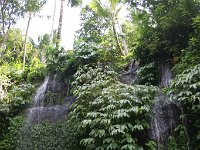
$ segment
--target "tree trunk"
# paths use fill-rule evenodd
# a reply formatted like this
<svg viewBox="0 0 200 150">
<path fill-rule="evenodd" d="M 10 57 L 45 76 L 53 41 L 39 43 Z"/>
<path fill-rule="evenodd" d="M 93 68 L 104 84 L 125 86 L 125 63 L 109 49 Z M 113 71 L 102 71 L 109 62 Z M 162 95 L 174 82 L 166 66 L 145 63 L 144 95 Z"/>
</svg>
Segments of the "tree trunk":
<svg viewBox="0 0 200 150">
<path fill-rule="evenodd" d="M 121 48 L 119 38 L 117 33 L 116 30 L 114 17 L 111 18 L 113 18 L 112 21 L 112 25 L 115 41 L 116 39 L 116 43 L 118 48 L 121 52 L 124 56 L 125 55 L 123 49 Z"/>
<path fill-rule="evenodd" d="M 24 50 L 23 63 L 23 72 L 25 68 L 26 55 L 27 47 L 27 44 L 28 32 L 29 28 L 31 19 L 31 13 L 29 13 L 29 17 L 27 26 L 26 31 L 24 45 Z"/>
<path fill-rule="evenodd" d="M 51 39 L 53 42 L 53 31 L 55 19 L 56 7 L 56 3 L 57 5 L 56 1 L 58 0 L 55 0 L 54 5 L 53 19 L 52 24 L 51 35 Z"/>
<path fill-rule="evenodd" d="M 2 26 L 3 40 L 1 44 L 1 47 L 3 50 L 2 54 L 6 49 L 6 44 L 5 46 L 6 38 L 5 23 L 5 6 L 6 8 L 5 0 L 1 2 L 1 15 L 2 19 L 1 17 L 2 22 Z"/>
<path fill-rule="evenodd" d="M 123 34 L 122 29 L 120 25 L 118 19 L 117 21 L 118 27 L 121 35 L 123 47 L 124 47 L 124 54 L 127 55 L 128 55 L 128 50 L 126 42 L 125 37 Z"/>
<path fill-rule="evenodd" d="M 60 44 L 61 36 L 62 25 L 63 17 L 63 11 L 64 7 L 63 9 L 64 1 L 65 0 L 61 0 L 60 14 L 59 23 L 57 35 L 56 47 L 59 48 Z"/>
</svg>

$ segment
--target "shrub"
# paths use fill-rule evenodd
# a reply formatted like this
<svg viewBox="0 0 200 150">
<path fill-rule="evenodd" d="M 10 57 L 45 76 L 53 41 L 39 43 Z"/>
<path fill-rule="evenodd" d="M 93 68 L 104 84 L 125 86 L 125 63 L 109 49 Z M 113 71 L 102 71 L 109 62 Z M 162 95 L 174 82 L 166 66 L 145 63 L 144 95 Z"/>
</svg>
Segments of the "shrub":
<svg viewBox="0 0 200 150">
<path fill-rule="evenodd" d="M 142 149 L 138 137 L 139 134 L 144 133 L 144 130 L 148 129 L 149 125 L 148 123 L 150 112 L 150 108 L 152 101 L 156 88 L 151 86 L 149 87 L 142 85 L 133 86 L 120 83 L 116 77 L 116 74 L 110 67 L 100 68 L 99 67 L 95 68 L 85 66 L 82 68 L 80 68 L 74 76 L 75 77 L 73 93 L 77 98 L 76 102 L 73 106 L 73 111 L 71 115 L 79 119 L 80 123 L 77 125 L 75 127 L 79 133 L 80 144 L 84 146 L 87 149 Z M 143 137 L 144 139 L 143 144 L 146 139 Z"/>
</svg>

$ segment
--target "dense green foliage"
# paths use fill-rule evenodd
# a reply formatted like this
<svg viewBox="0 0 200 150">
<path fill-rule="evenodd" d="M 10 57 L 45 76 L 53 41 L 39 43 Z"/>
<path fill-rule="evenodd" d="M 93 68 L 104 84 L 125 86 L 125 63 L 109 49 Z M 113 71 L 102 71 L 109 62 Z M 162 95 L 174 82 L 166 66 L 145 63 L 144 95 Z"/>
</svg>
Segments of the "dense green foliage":
<svg viewBox="0 0 200 150">
<path fill-rule="evenodd" d="M 188 48 L 184 49 L 181 59 L 179 63 L 175 65 L 174 70 L 177 73 L 181 73 L 185 70 L 195 66 L 196 65 L 200 63 L 199 58 L 200 52 L 199 54 L 199 50 L 200 44 L 199 46 L 200 40 L 200 34 L 199 36 L 200 30 L 200 16 L 198 15 L 197 17 L 193 18 L 193 22 L 192 25 L 194 29 L 194 34 L 193 32 L 190 36 Z"/>
<path fill-rule="evenodd" d="M 200 2 L 196 0 L 128 0 L 124 1 L 116 0 L 93 0 L 86 6 L 82 5 L 80 17 L 81 22 L 80 29 L 76 32 L 73 50 L 67 50 L 63 47 L 59 47 L 56 31 L 53 35 L 46 34 L 39 37 L 37 42 L 27 38 L 27 34 L 23 37 L 24 33 L 19 29 L 12 27 L 19 19 L 27 14 L 30 18 L 42 8 L 47 0 L 31 0 L 27 1 L 21 0 L 1 0 L 0 5 L 0 129 L 0 150 L 11 150 L 15 149 L 24 150 L 46 149 L 71 150 L 140 150 L 144 149 L 151 150 L 166 148 L 170 150 L 181 150 L 200 149 L 200 91 Z M 168 131 L 166 145 L 162 145 L 151 136 L 151 119 L 154 114 L 153 109 L 156 102 L 155 97 L 163 90 L 169 95 L 170 99 L 166 98 L 166 104 L 176 106 L 178 119 L 177 124 Z M 29 122 L 27 118 L 28 108 L 32 107 L 32 101 L 35 93 L 45 76 L 49 76 L 52 80 L 47 86 L 47 92 L 45 93 L 43 107 L 62 105 L 69 110 L 67 115 L 54 121 L 43 120 L 36 123 Z M 164 90 L 159 86 L 162 79 L 167 78 L 164 71 L 165 64 L 168 64 L 174 78 Z M 72 6 L 81 5 L 82 0 L 67 0 L 68 4 Z M 125 18 L 120 18 L 120 14 L 126 5 L 129 15 Z M 76 98 L 70 108 L 66 98 L 70 95 Z M 61 84 L 56 86 L 56 80 L 62 81 L 66 87 L 60 90 Z M 129 85 L 121 82 L 122 75 L 127 80 L 131 80 Z"/>
<path fill-rule="evenodd" d="M 145 129 L 150 128 L 147 122 L 149 118 L 149 113 L 152 102 L 153 96 L 157 88 L 152 87 L 142 86 L 131 86 L 120 83 L 116 78 L 116 73 L 109 67 L 103 68 L 94 68 L 85 66 L 80 68 L 75 75 L 75 80 L 73 83 L 73 94 L 78 98 L 73 106 L 72 118 L 74 119 L 78 118 L 79 123 L 75 126 L 82 136 L 78 138 L 81 140 L 80 143 L 82 145 L 87 149 L 141 149 L 144 144 L 140 145 L 136 135 L 140 134 L 144 134 Z M 145 136 L 143 140 L 147 140 Z"/>
<path fill-rule="evenodd" d="M 162 1 L 156 2 L 149 0 L 143 3 L 144 7 L 150 12 L 144 11 L 138 12 L 138 17 L 143 19 L 139 22 L 137 22 L 139 29 L 142 34 L 139 40 L 138 48 L 136 48 L 136 54 L 141 61 L 143 62 L 156 61 L 169 60 L 180 56 L 182 50 L 186 48 L 188 44 L 190 34 L 193 34 L 194 30 L 193 25 L 192 27 L 193 22 L 193 18 L 199 14 L 199 3 L 194 0 L 182 0 Z"/>
<path fill-rule="evenodd" d="M 18 143 L 20 132 L 23 126 L 24 122 L 24 117 L 23 117 L 19 116 L 21 117 L 16 117 L 11 119 L 10 122 L 8 130 L 4 137 L 5 138 L 1 140 L 0 143 L 0 149 L 9 150 L 16 149 Z"/>
<path fill-rule="evenodd" d="M 31 124 L 26 124 L 22 129 L 21 127 L 21 132 L 19 133 L 17 141 L 18 141 L 17 146 L 16 144 L 16 149 L 22 150 L 31 149 L 29 150 L 40 149 L 51 149 L 66 150 L 69 141 L 67 141 L 69 135 L 68 134 L 68 130 L 67 119 L 63 119 L 62 121 L 54 122 L 56 123 L 48 122 L 44 122 L 39 124 L 35 124 L 29 125 Z"/>
<path fill-rule="evenodd" d="M 200 125 L 199 127 L 200 119 L 199 121 L 198 117 L 200 114 L 199 108 L 200 104 L 200 98 L 199 100 L 200 92 L 199 93 L 200 85 L 200 75 L 200 65 L 196 65 L 195 67 L 184 71 L 182 74 L 176 76 L 176 77 L 172 82 L 169 88 L 169 93 L 173 95 L 172 99 L 179 102 L 182 106 L 183 120 L 187 120 L 188 132 L 190 138 L 189 141 L 191 145 L 190 146 L 194 149 L 199 149 L 200 147 L 199 142 L 200 138 L 200 134 L 199 129 L 200 131 Z"/>
</svg>

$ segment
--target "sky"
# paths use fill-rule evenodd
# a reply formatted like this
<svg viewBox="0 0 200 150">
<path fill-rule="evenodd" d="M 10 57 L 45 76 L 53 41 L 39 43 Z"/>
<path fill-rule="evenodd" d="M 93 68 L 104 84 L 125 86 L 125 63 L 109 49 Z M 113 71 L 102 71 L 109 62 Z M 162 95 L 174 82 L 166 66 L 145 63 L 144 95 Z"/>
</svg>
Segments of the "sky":
<svg viewBox="0 0 200 150">
<path fill-rule="evenodd" d="M 64 12 L 62 29 L 61 46 L 63 46 L 67 49 L 73 49 L 73 45 L 75 32 L 76 31 L 81 28 L 80 27 L 80 22 L 81 24 L 80 17 L 80 13 L 81 9 L 80 7 L 72 8 L 68 7 L 66 0 L 64 3 Z M 37 43 L 38 36 L 43 35 L 46 33 L 51 34 L 54 6 L 54 4 L 55 0 L 48 0 L 46 5 L 42 8 L 42 10 L 33 17 L 30 23 L 30 25 L 28 35 L 30 37 Z M 24 19 L 20 19 L 14 27 L 21 28 L 22 30 L 24 34 L 27 26 L 28 19 L 27 15 Z M 54 29 L 58 29 L 58 25 L 60 10 L 60 0 L 57 0 L 56 5 L 56 12 L 55 16 Z M 90 0 L 83 0 L 83 5 L 89 4 Z M 124 9 L 121 14 L 122 18 L 126 13 Z"/>
<path fill-rule="evenodd" d="M 47 33 L 47 34 L 51 34 L 52 24 L 53 20 L 54 2 L 54 0 L 48 0 L 47 4 L 44 6 L 42 10 L 33 17 L 30 23 L 29 31 L 28 33 L 29 37 L 33 38 L 35 42 L 37 42 L 38 36 Z M 73 44 L 75 31 L 76 31 L 80 28 L 79 24 L 80 24 L 79 14 L 81 9 L 79 8 L 72 8 L 68 7 L 66 2 L 64 2 L 64 14 L 63 19 L 62 38 L 61 45 L 65 47 L 67 49 L 71 49 L 73 48 Z M 22 30 L 24 34 L 27 26 L 28 18 L 28 16 L 26 16 L 25 19 L 20 19 L 17 23 L 15 27 L 19 28 L 23 29 Z M 56 29 L 58 28 L 58 24 L 60 11 L 60 1 L 57 1 L 56 12 L 55 16 L 54 29 Z"/>
</svg>

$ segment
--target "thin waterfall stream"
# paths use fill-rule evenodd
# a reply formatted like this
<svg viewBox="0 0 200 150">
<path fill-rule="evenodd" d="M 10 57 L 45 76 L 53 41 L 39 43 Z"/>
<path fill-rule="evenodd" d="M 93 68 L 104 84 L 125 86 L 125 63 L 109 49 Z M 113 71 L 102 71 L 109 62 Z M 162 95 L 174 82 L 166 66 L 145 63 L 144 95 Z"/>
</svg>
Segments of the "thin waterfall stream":
<svg viewBox="0 0 200 150">
<path fill-rule="evenodd" d="M 52 104 L 49 102 L 45 102 L 45 99 L 47 99 L 50 97 L 46 98 L 46 94 L 47 96 L 49 91 L 50 92 L 55 94 L 59 94 L 59 92 L 63 90 L 66 87 L 62 87 L 61 82 L 60 84 L 57 80 L 56 82 L 56 74 L 54 77 L 50 77 L 50 76 L 45 77 L 44 81 L 37 90 L 35 96 L 33 100 L 33 107 L 30 108 L 28 112 L 28 122 L 31 123 L 38 123 L 42 121 L 48 120 L 53 122 L 64 116 L 68 113 L 69 108 L 72 103 L 73 102 L 70 102 L 75 100 L 72 98 L 66 97 L 63 102 L 63 104 Z M 55 96 L 53 97 L 57 98 L 59 97 Z"/>
<path fill-rule="evenodd" d="M 153 109 L 153 115 L 151 119 L 151 137 L 157 144 L 157 149 L 167 149 L 167 142 L 169 134 L 176 126 L 178 122 L 179 118 L 178 116 L 179 112 L 178 111 L 179 109 L 176 104 L 173 104 L 173 103 L 169 101 L 169 96 L 165 94 L 160 91 L 160 92 L 157 93 L 154 99 L 154 105 L 152 111 Z M 170 81 L 172 78 L 172 73 L 170 68 L 169 63 L 165 63 L 161 65 L 161 73 L 162 71 L 161 81 L 159 87 L 161 88 L 166 87 L 168 86 Z"/>
<path fill-rule="evenodd" d="M 48 83 L 50 78 L 48 75 L 46 78 L 45 76 L 45 79 L 43 83 L 44 84 L 40 84 L 42 85 L 37 89 L 36 94 L 33 101 L 33 105 L 34 107 L 38 107 L 42 106 L 42 101 L 43 103 L 44 98 L 47 88 Z"/>
<path fill-rule="evenodd" d="M 70 106 L 74 103 L 75 99 L 74 97 L 65 95 L 65 93 L 67 89 L 65 82 L 60 80 L 56 80 L 56 75 L 54 76 L 46 76 L 44 80 L 41 84 L 36 91 L 33 101 L 32 107 L 28 109 L 28 112 L 25 124 L 24 125 L 20 132 L 19 142 L 18 145 L 18 149 L 22 150 L 26 150 L 45 149 L 45 147 L 39 142 L 44 140 L 49 141 L 54 138 L 55 138 L 54 142 L 55 141 L 61 142 L 57 138 L 64 132 L 63 129 L 66 125 L 66 117 L 69 112 Z M 41 134 L 37 134 L 37 132 L 43 133 Z M 43 130 L 49 130 L 47 131 L 42 132 L 44 131 Z M 49 144 L 53 144 L 50 141 Z"/>
</svg>

